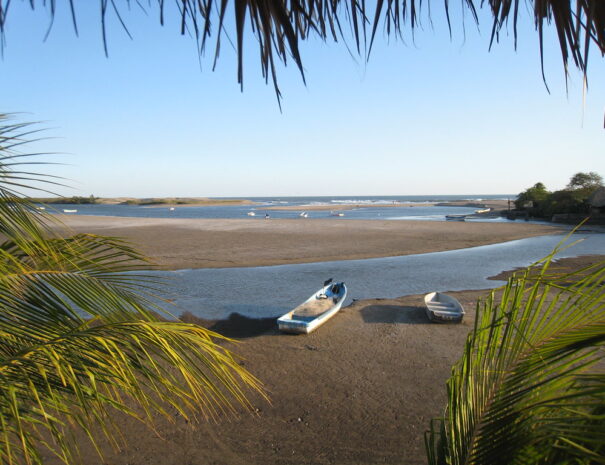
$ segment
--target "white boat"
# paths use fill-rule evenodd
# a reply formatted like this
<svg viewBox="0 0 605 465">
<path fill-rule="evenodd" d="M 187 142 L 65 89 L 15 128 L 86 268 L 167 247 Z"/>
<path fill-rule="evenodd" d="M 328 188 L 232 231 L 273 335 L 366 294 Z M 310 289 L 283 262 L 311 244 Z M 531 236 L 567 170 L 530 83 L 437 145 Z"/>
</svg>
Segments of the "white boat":
<svg viewBox="0 0 605 465">
<path fill-rule="evenodd" d="M 331 283 L 331 279 L 325 282 L 324 286 L 303 303 L 284 315 L 277 319 L 279 329 L 284 332 L 302 334 L 308 334 L 320 326 L 337 313 L 346 299 L 347 291 L 346 285 L 342 282 L 338 283 Z"/>
<path fill-rule="evenodd" d="M 443 293 L 437 292 L 433 292 L 426 295 L 424 299 L 426 307 L 426 312 L 429 320 L 436 322 L 461 322 L 465 314 L 465 312 L 460 302 L 455 298 Z"/>
<path fill-rule="evenodd" d="M 298 215 L 301 217 L 306 218 L 308 217 L 308 213 L 307 212 L 303 212 Z"/>
<path fill-rule="evenodd" d="M 342 217 L 344 216 L 344 213 L 340 212 L 336 212 L 332 211 L 330 212 L 331 216 L 335 216 Z"/>
<path fill-rule="evenodd" d="M 484 208 L 486 209 L 481 209 L 475 210 L 474 214 L 480 214 L 487 213 L 491 211 L 491 208 Z"/>
<path fill-rule="evenodd" d="M 77 211 L 77 209 L 63 209 L 63 212 L 66 213 L 76 213 Z"/>
<path fill-rule="evenodd" d="M 171 207 L 170 206 L 169 211 L 174 211 L 175 209 L 175 207 Z"/>
<path fill-rule="evenodd" d="M 250 211 L 246 214 L 249 216 L 255 216 L 255 212 L 254 211 Z"/>
<path fill-rule="evenodd" d="M 451 221 L 465 221 L 467 215 L 462 215 L 458 214 L 456 215 L 445 215 L 446 220 Z"/>
</svg>

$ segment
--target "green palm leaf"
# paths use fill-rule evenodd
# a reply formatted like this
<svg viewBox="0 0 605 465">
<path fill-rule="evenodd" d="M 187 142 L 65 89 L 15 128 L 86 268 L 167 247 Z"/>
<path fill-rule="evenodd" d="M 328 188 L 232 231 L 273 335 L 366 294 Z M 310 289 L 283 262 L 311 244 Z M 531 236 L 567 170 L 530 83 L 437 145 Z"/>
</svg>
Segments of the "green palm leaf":
<svg viewBox="0 0 605 465">
<path fill-rule="evenodd" d="M 469 335 L 462 358 L 454 367 L 448 385 L 448 405 L 445 418 L 432 424 L 426 438 L 428 456 L 430 464 L 496 464 L 605 463 L 603 440 L 605 436 L 605 375 L 594 366 L 604 358 L 605 332 L 605 262 L 568 274 L 558 274 L 551 271 L 555 251 L 541 262 L 510 278 L 498 296 L 494 290 L 485 302 L 478 303 L 474 330 Z"/>
<path fill-rule="evenodd" d="M 144 269 L 151 266 L 146 259 L 127 243 L 117 238 L 80 234 L 65 238 L 56 236 L 50 226 L 57 221 L 40 211 L 26 198 L 17 196 L 16 188 L 30 182 L 47 181 L 42 175 L 11 171 L 27 156 L 18 151 L 31 131 L 29 125 L 9 124 L 7 115 L 0 115 L 0 463 L 41 463 L 41 450 L 48 449 L 66 463 L 77 461 L 77 446 L 71 436 L 75 427 L 83 432 L 97 448 L 101 437 L 116 446 L 120 436 L 112 421 L 114 412 L 122 412 L 150 424 L 160 415 L 172 421 L 177 413 L 189 419 L 212 418 L 237 410 L 235 405 L 250 406 L 245 394 L 252 389 L 262 393 L 260 382 L 242 368 L 235 357 L 221 345 L 225 338 L 195 325 L 159 319 L 158 297 L 154 295 L 159 283 L 145 274 Z"/>
</svg>

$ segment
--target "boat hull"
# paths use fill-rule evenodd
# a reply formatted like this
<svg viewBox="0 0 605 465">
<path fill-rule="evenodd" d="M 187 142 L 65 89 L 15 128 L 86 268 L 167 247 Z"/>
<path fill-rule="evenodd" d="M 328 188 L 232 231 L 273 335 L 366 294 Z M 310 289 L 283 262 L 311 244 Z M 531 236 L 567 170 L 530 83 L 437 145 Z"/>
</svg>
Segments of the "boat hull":
<svg viewBox="0 0 605 465">
<path fill-rule="evenodd" d="M 433 322 L 444 323 L 460 323 L 463 319 L 465 312 L 462 306 L 458 300 L 448 295 L 436 292 L 425 295 L 425 308 L 428 319 Z"/>
<path fill-rule="evenodd" d="M 467 215 L 446 215 L 445 218 L 448 221 L 465 221 Z"/>
<path fill-rule="evenodd" d="M 346 298 L 347 293 L 347 289 L 344 283 L 337 283 L 341 290 L 336 294 L 332 292 L 334 284 L 327 285 L 314 294 L 302 304 L 293 310 L 277 319 L 278 329 L 283 332 L 295 334 L 308 334 L 315 330 L 326 322 L 340 310 Z M 317 315 L 305 316 L 295 314 L 299 309 L 311 306 L 317 303 L 317 301 L 325 301 L 331 303 L 328 309 Z"/>
</svg>

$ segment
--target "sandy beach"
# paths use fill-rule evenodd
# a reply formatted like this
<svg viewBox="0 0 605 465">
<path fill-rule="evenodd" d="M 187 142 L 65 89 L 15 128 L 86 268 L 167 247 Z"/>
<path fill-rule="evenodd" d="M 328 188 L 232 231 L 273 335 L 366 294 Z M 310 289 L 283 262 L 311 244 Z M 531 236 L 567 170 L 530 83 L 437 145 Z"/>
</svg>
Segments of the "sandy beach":
<svg viewBox="0 0 605 465">
<path fill-rule="evenodd" d="M 357 220 L 306 219 L 193 219 L 108 217 L 79 215 L 60 217 L 74 231 L 122 237 L 127 239 L 164 269 L 244 267 L 393 256 L 457 249 L 501 242 L 564 231 L 564 226 L 538 225 L 523 222 L 511 223 Z"/>
<path fill-rule="evenodd" d="M 342 310 L 324 326 L 308 336 L 285 335 L 277 331 L 274 319 L 256 320 L 234 317 L 227 321 L 211 322 L 185 317 L 186 321 L 199 323 L 239 341 L 228 345 L 243 358 L 242 364 L 261 379 L 270 397 L 270 403 L 258 397 L 251 397 L 254 411 L 219 418 L 217 422 L 189 424 L 176 415 L 173 424 L 161 418 L 156 432 L 131 419 L 114 417 L 128 445 L 118 452 L 105 447 L 106 459 L 100 460 L 90 446 L 83 447 L 83 463 L 121 465 L 163 465 L 208 464 L 222 465 L 379 464 L 426 465 L 423 437 L 431 419 L 443 414 L 446 398 L 445 384 L 451 372 L 451 367 L 460 357 L 467 333 L 473 326 L 476 301 L 491 291 L 452 292 L 468 311 L 462 324 L 435 324 L 428 321 L 424 311 L 422 295 L 410 296 L 394 299 L 357 301 Z M 596 256 L 562 260 L 573 269 L 605 258 Z"/>
<path fill-rule="evenodd" d="M 189 423 L 175 414 L 174 424 L 162 418 L 154 431 L 134 420 L 117 415 L 113 418 L 128 444 L 119 452 L 104 446 L 105 459 L 100 460 L 93 449 L 82 441 L 83 464 L 156 465 L 211 464 L 219 465 L 386 464 L 425 465 L 423 434 L 432 418 L 442 415 L 446 400 L 446 383 L 453 365 L 460 357 L 467 333 L 473 326 L 477 299 L 487 296 L 490 290 L 453 292 L 468 312 L 461 324 L 442 325 L 428 322 L 421 295 L 353 302 L 317 331 L 305 337 L 278 333 L 274 319 L 251 320 L 235 314 L 225 321 L 206 321 L 184 314 L 182 320 L 197 323 L 236 340 L 227 346 L 243 358 L 241 363 L 262 381 L 271 402 L 252 394 L 253 411 L 218 418 L 216 422 Z M 558 232 L 558 227 L 520 223 L 461 223 L 404 221 L 272 220 L 153 219 L 75 216 L 62 218 L 76 231 L 126 237 L 165 268 L 244 266 L 407 254 L 460 248 Z M 567 260 L 573 269 L 604 257 L 585 257 Z M 48 456 L 48 463 L 58 463 Z"/>
</svg>

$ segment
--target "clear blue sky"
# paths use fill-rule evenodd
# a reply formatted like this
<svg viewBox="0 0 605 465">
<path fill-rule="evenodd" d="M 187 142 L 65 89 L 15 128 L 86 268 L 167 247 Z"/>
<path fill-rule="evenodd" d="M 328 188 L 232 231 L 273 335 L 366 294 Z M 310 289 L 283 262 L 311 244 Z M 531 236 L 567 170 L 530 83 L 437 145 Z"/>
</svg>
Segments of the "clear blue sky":
<svg viewBox="0 0 605 465">
<path fill-rule="evenodd" d="M 66 1 L 60 3 L 54 26 L 47 40 L 43 41 L 50 18 L 44 9 L 32 13 L 24 2 L 12 2 L 0 75 L 3 112 L 24 112 L 20 119 L 44 121 L 52 138 L 35 148 L 67 154 L 48 158 L 68 165 L 49 168 L 52 173 L 68 178 L 72 189 L 58 189 L 64 195 L 133 196 L 411 195 L 434 194 L 514 194 L 541 180 L 550 189 L 561 189 L 576 171 L 595 171 L 605 176 L 605 133 L 603 123 L 605 100 L 605 59 L 593 53 L 585 106 L 582 102 L 582 76 L 572 69 L 567 94 L 555 32 L 547 30 L 546 73 L 551 92 L 547 92 L 541 78 L 538 40 L 526 13 L 520 25 L 519 48 L 514 52 L 512 33 L 488 52 L 491 22 L 483 20 L 479 32 L 467 15 L 465 36 L 457 11 L 453 13 L 453 38 L 450 42 L 441 2 L 433 2 L 433 29 L 425 18 L 423 29 L 399 42 L 380 33 L 369 63 L 350 55 L 343 43 L 308 42 L 302 49 L 307 81 L 306 87 L 294 65 L 278 69 L 283 97 L 281 113 L 272 89 L 261 77 L 255 41 L 246 42 L 244 93 L 237 84 L 235 53 L 225 39 L 216 72 L 212 72 L 212 50 L 199 63 L 193 38 L 181 36 L 174 16 L 162 29 L 153 10 L 148 17 L 135 6 L 123 15 L 135 40 L 130 40 L 115 23 L 109 26 L 109 58 L 104 57 L 97 1 L 78 2 L 80 37 L 74 36 Z"/>
</svg>

